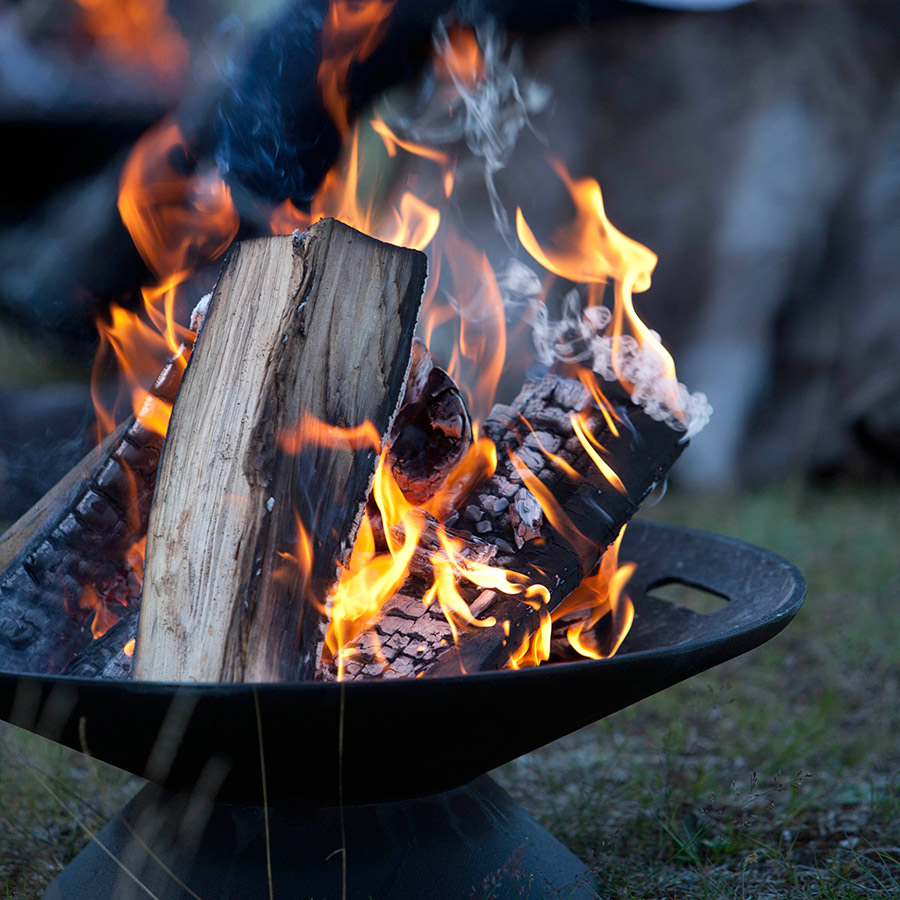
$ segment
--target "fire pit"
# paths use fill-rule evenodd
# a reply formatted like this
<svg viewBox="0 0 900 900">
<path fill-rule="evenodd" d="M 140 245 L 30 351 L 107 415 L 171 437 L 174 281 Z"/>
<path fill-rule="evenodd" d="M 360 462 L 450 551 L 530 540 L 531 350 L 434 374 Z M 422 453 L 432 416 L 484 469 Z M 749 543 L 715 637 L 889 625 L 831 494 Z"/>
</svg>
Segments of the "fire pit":
<svg viewBox="0 0 900 900">
<path fill-rule="evenodd" d="M 0 716 L 146 778 L 150 783 L 57 880 L 47 898 L 257 896 L 427 898 L 595 895 L 584 867 L 483 774 L 490 769 L 761 643 L 785 625 L 803 600 L 803 578 L 784 560 L 740 542 L 666 526 L 628 523 L 710 415 L 707 400 L 678 382 L 669 351 L 635 313 L 632 293 L 648 290 L 657 257 L 609 223 L 597 181 L 574 177 L 552 156 L 547 169 L 568 191 L 575 218 L 538 238 L 521 206 L 501 215 L 494 180 L 499 122 L 526 124 L 542 92 L 520 88 L 491 27 L 483 54 L 472 28 L 439 28 L 432 72 L 439 148 L 393 130 L 377 111 L 366 125 L 391 158 L 401 150 L 428 172 L 377 209 L 359 204 L 357 103 L 351 77 L 383 35 L 394 3 L 332 4 L 324 21 L 303 18 L 316 100 L 334 143 L 349 151 L 311 197 L 308 184 L 243 195 L 238 154 L 223 169 L 172 121 L 142 137 L 124 167 L 119 205 L 122 220 L 160 284 L 144 294 L 147 321 L 118 308 L 100 331 L 126 372 L 161 373 L 130 385 L 134 416 L 118 425 L 98 407 L 104 442 L 0 540 L 0 669 Z M 454 220 L 453 184 L 466 173 L 451 146 L 464 140 L 481 167 L 493 217 L 510 254 L 500 270 Z M 706 617 L 652 595 L 670 582 L 692 585 L 729 601 Z M 202 298 L 186 278 L 230 248 L 214 290 Z M 188 329 L 177 310 L 189 298 L 195 309 Z"/>
<path fill-rule="evenodd" d="M 346 847 L 347 897 L 464 897 L 497 872 L 506 879 L 497 897 L 514 896 L 522 877 L 533 878 L 532 896 L 543 896 L 545 878 L 560 887 L 582 884 L 583 896 L 591 896 L 582 865 L 481 773 L 756 646 L 780 631 L 800 608 L 806 586 L 798 570 L 778 556 L 735 540 L 671 526 L 634 522 L 623 541 L 622 557 L 640 563 L 628 589 L 635 605 L 635 623 L 617 655 L 609 659 L 458 677 L 340 683 L 192 685 L 91 680 L 6 673 L 0 676 L 0 714 L 9 721 L 148 778 L 150 784 L 53 883 L 46 897 L 145 896 L 107 850 L 161 898 L 191 896 L 182 883 L 201 896 L 248 896 L 265 890 L 267 833 L 276 896 L 341 896 L 342 858 L 333 851 Z M 654 588 L 674 582 L 691 585 L 729 600 L 706 617 L 652 596 Z M 174 879 L 154 856 L 175 872 Z"/>
</svg>

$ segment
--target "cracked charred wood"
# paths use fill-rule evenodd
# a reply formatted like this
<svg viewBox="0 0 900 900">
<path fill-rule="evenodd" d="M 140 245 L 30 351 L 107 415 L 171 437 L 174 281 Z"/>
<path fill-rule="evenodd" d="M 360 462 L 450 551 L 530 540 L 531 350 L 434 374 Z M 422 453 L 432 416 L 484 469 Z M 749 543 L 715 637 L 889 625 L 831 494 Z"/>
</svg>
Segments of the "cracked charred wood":
<svg viewBox="0 0 900 900">
<path fill-rule="evenodd" d="M 549 375 L 539 381 L 527 383 L 511 405 L 496 405 L 485 424 L 485 432 L 498 447 L 498 469 L 465 499 L 454 530 L 498 548 L 491 565 L 517 572 L 547 588 L 547 603 L 525 603 L 520 596 L 485 590 L 461 579 L 457 587 L 472 613 L 485 627 L 457 624 L 459 635 L 456 641 L 438 603 L 422 604 L 431 580 L 418 573 L 409 578 L 352 648 L 357 652 L 344 661 L 344 678 L 446 675 L 503 667 L 511 655 L 538 627 L 542 617 L 553 610 L 596 567 L 603 552 L 678 457 L 684 447 L 680 433 L 650 418 L 620 390 L 609 385 L 617 436 L 580 382 Z M 572 427 L 571 416 L 580 413 L 624 484 L 624 493 L 598 469 Z M 555 521 L 551 526 L 535 494 L 550 494 Z"/>
<path fill-rule="evenodd" d="M 379 446 L 357 444 L 337 431 L 370 423 L 381 440 L 388 433 L 403 391 L 426 270 L 425 254 L 379 242 L 333 220 L 322 220 L 300 237 L 274 237 L 241 243 L 233 249 L 211 300 L 210 310 L 173 411 L 147 535 L 147 557 L 134 671 L 137 678 L 173 681 L 296 681 L 313 676 L 321 608 L 349 553 L 377 465 Z"/>
<path fill-rule="evenodd" d="M 67 671 L 90 646 L 94 664 L 85 668 L 84 674 L 94 674 L 121 649 L 106 633 L 94 640 L 107 624 L 123 619 L 123 632 L 139 607 L 142 562 L 138 546 L 146 531 L 163 437 L 132 416 L 108 437 L 5 533 L 0 544 L 0 670 L 53 673 Z M 183 361 L 174 356 L 166 365 L 151 390 L 147 403 L 172 405 L 183 373 Z"/>
<path fill-rule="evenodd" d="M 498 552 L 495 545 L 482 541 L 470 534 L 446 526 L 440 529 L 446 537 L 460 546 L 455 556 L 458 564 L 463 571 L 474 566 L 490 564 Z M 433 571 L 432 559 L 436 554 L 447 558 L 438 534 L 438 523 L 431 517 L 426 515 L 426 525 L 410 560 L 409 567 L 411 575 L 429 579 Z M 403 530 L 401 526 L 393 526 L 391 530 L 396 541 L 403 542 Z"/>
</svg>

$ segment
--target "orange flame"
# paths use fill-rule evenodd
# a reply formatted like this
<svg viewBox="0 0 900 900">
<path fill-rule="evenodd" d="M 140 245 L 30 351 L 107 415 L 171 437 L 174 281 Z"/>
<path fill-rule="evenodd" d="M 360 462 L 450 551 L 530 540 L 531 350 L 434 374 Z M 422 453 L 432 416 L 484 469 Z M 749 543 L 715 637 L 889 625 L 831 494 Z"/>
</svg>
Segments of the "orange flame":
<svg viewBox="0 0 900 900">
<path fill-rule="evenodd" d="M 100 597 L 96 589 L 91 585 L 86 585 L 83 590 L 79 599 L 79 607 L 84 610 L 93 610 L 94 614 L 90 627 L 94 639 L 101 637 L 113 625 L 118 621 L 118 615 L 111 611 L 107 605 Z"/>
<path fill-rule="evenodd" d="M 604 418 L 609 429 L 614 438 L 619 438 L 619 431 L 616 423 L 621 421 L 613 406 L 604 394 L 599 385 L 595 373 L 585 368 L 579 368 L 577 373 L 580 381 L 589 391 Z"/>
<path fill-rule="evenodd" d="M 306 412 L 294 428 L 282 431 L 277 438 L 279 446 L 287 453 L 295 455 L 305 447 L 313 445 L 336 449 L 373 449 L 377 453 L 381 452 L 381 436 L 373 423 L 367 420 L 358 426 L 344 427 L 329 424 Z"/>
<path fill-rule="evenodd" d="M 574 524 L 562 509 L 550 490 L 530 470 L 514 451 L 509 450 L 509 457 L 520 477 L 527 488 L 539 503 L 544 514 L 551 525 L 575 550 L 578 555 L 584 557 L 590 553 L 594 545 Z"/>
<path fill-rule="evenodd" d="M 297 569 L 301 575 L 304 583 L 311 577 L 313 563 L 313 544 L 299 514 L 294 509 L 295 526 L 297 530 L 294 553 L 278 552 L 278 556 Z M 287 574 L 284 568 L 272 572 L 272 578 L 277 581 L 282 581 Z"/>
<path fill-rule="evenodd" d="M 343 141 L 350 133 L 348 114 L 348 82 L 350 66 L 355 62 L 367 59 L 381 42 L 386 32 L 388 19 L 397 0 L 331 0 L 322 32 L 322 57 L 318 72 L 318 79 L 325 108 L 338 128 Z"/>
<path fill-rule="evenodd" d="M 118 205 L 120 215 L 144 261 L 160 281 L 159 286 L 143 289 L 143 316 L 114 305 L 110 310 L 111 322 L 97 322 L 102 341 L 95 362 L 92 387 L 100 437 L 112 429 L 114 416 L 101 400 L 100 383 L 105 361 L 112 350 L 131 395 L 131 407 L 145 426 L 161 435 L 166 434 L 171 406 L 149 395 L 149 387 L 169 356 L 174 355 L 183 371 L 189 357 L 185 345 L 192 343 L 194 334 L 175 320 L 176 288 L 197 265 L 220 256 L 235 238 L 239 222 L 227 185 L 214 171 L 198 171 L 188 175 L 177 170 L 173 160 L 180 157 L 189 168 L 190 155 L 177 124 L 166 121 L 146 132 L 137 143 L 123 168 Z"/>
<path fill-rule="evenodd" d="M 151 68 L 162 78 L 169 79 L 181 75 L 188 66 L 189 57 L 187 45 L 175 22 L 168 14 L 166 0 L 76 0 L 82 11 L 83 24 L 86 31 L 96 39 L 103 51 L 114 64 L 130 68 Z"/>
<path fill-rule="evenodd" d="M 434 148 L 403 139 L 395 135 L 378 113 L 370 122 L 372 129 L 382 138 L 389 156 L 396 157 L 398 147 L 415 156 L 430 160 L 444 166 L 449 166 L 449 158 L 447 154 Z"/>
<path fill-rule="evenodd" d="M 494 474 L 497 466 L 497 446 L 489 439 L 479 435 L 477 424 L 473 428 L 473 442 L 462 459 L 451 469 L 442 488 L 427 503 L 423 509 L 439 521 L 444 521 L 453 509 L 460 507 L 465 499 L 478 483 Z"/>
<path fill-rule="evenodd" d="M 227 249 L 237 233 L 239 221 L 228 187 L 214 169 L 187 173 L 176 170 L 173 160 L 180 157 L 186 169 L 192 169 L 193 162 L 180 129 L 174 121 L 164 121 L 144 134 L 134 147 L 123 169 L 118 206 L 121 217 L 143 259 L 159 279 L 177 279 L 179 283 L 196 265 L 216 258 Z"/>
<path fill-rule="evenodd" d="M 478 419 L 488 415 L 507 356 L 506 314 L 498 282 L 485 254 L 458 234 L 446 215 L 455 180 L 456 160 L 443 151 L 400 137 L 377 114 L 368 123 L 391 158 L 403 153 L 419 158 L 428 177 L 409 176 L 405 190 L 383 198 L 361 196 L 363 185 L 377 180 L 362 172 L 359 124 L 351 129 L 348 114 L 349 71 L 354 62 L 367 59 L 383 39 L 396 0 L 331 0 L 322 35 L 322 60 L 317 74 L 324 103 L 345 142 L 347 154 L 327 175 L 308 212 L 285 200 L 272 211 L 272 233 L 288 233 L 329 215 L 381 240 L 418 249 L 431 248 L 431 280 L 422 310 L 425 336 L 454 334 L 447 369 L 467 393 L 476 439 L 435 496 L 419 509 L 408 502 L 392 477 L 380 436 L 369 421 L 354 427 L 334 427 L 307 415 L 276 438 L 283 451 L 294 455 L 313 445 L 355 450 L 372 448 L 381 455 L 371 492 L 378 514 L 363 517 L 351 554 L 332 595 L 324 601 L 328 621 L 324 654 L 341 679 L 353 643 L 408 577 L 411 561 L 431 515 L 442 549 L 429 556 L 434 581 L 423 598 L 426 604 L 438 601 L 455 639 L 462 629 L 495 625 L 494 617 L 477 618 L 478 603 L 470 608 L 459 589 L 461 581 L 517 597 L 537 611 L 541 626 L 515 656 L 513 665 L 536 664 L 549 656 L 553 617 L 548 613 L 549 590 L 518 573 L 464 559 L 441 524 L 497 466 L 496 445 L 478 434 Z M 176 287 L 197 264 L 220 255 L 237 234 L 238 218 L 227 186 L 215 171 L 198 170 L 175 123 L 165 121 L 142 138 L 123 171 L 119 209 L 140 253 L 161 283 L 144 293 L 145 311 L 141 317 L 116 311 L 103 339 L 108 347 L 129 362 L 133 406 L 147 426 L 164 435 L 170 408 L 140 389 L 153 365 L 133 353 L 130 328 L 155 355 L 182 351 L 194 336 L 175 321 Z M 571 180 L 560 164 L 554 164 L 576 201 L 576 222 L 553 235 L 568 242 L 566 250 L 541 248 L 519 210 L 516 227 L 523 244 L 551 273 L 595 284 L 616 280 L 616 334 L 621 334 L 625 315 L 639 341 L 654 337 L 631 313 L 631 291 L 647 289 L 656 256 L 619 233 L 606 220 L 597 182 Z M 619 627 L 630 605 L 620 590 L 627 576 L 609 568 L 607 552 L 595 580 L 586 579 L 582 593 L 563 607 L 567 616 L 591 608 L 580 628 L 571 625 L 572 641 L 592 653 L 589 618 L 612 611 Z M 485 62 L 471 28 L 451 27 L 448 46 L 434 65 L 447 90 L 465 91 L 485 78 Z M 549 523 L 583 555 L 596 549 L 570 521 L 545 485 L 511 452 L 511 458 L 525 484 L 539 501 Z M 297 513 L 296 547 L 281 559 L 308 575 L 313 565 L 313 545 Z M 579 440 L 612 485 L 625 489 L 601 456 L 602 448 L 579 416 L 572 422 Z M 590 372 L 581 376 L 616 437 L 616 415 Z M 572 479 L 582 478 L 565 460 L 540 447 L 546 456 Z M 452 288 L 437 290 L 442 271 L 451 276 Z"/>
<path fill-rule="evenodd" d="M 505 312 L 501 295 L 494 272 L 486 256 L 454 231 L 449 231 L 442 249 L 451 274 L 454 294 L 453 305 L 458 317 L 458 344 L 459 354 L 448 367 L 448 371 L 466 393 L 470 411 L 475 419 L 484 419 L 491 409 L 506 357 L 506 335 Z"/>
<path fill-rule="evenodd" d="M 468 604 L 457 589 L 457 578 L 459 574 L 468 572 L 454 564 L 454 560 L 442 554 L 434 554 L 431 558 L 434 574 L 434 582 L 423 597 L 423 603 L 427 607 L 437 598 L 441 611 L 450 627 L 454 643 L 458 643 L 460 625 L 465 624 L 474 627 L 491 627 L 497 623 L 495 617 L 476 618 L 472 613 Z"/>
<path fill-rule="evenodd" d="M 625 487 L 618 475 L 606 461 L 600 456 L 598 451 L 606 452 L 590 431 L 584 416 L 572 414 L 569 419 L 579 441 L 594 464 L 609 483 L 622 494 L 626 494 Z"/>
<path fill-rule="evenodd" d="M 285 200 L 274 209 L 269 221 L 269 227 L 273 234 L 289 234 L 297 229 L 304 230 L 311 224 L 325 217 L 332 217 L 380 240 L 400 246 L 423 250 L 432 242 L 440 223 L 440 211 L 410 191 L 403 192 L 398 205 L 382 212 L 376 209 L 373 199 L 363 203 L 359 197 L 360 166 L 359 161 L 359 126 L 352 130 L 348 154 L 335 168 L 329 171 L 314 199 L 309 213 L 296 208 L 290 200 Z"/>
<path fill-rule="evenodd" d="M 681 414 L 674 362 L 653 331 L 647 328 L 634 309 L 632 294 L 649 289 L 657 258 L 652 251 L 618 231 L 606 217 L 600 185 L 593 178 L 573 179 L 559 160 L 551 160 L 552 167 L 565 184 L 575 205 L 575 218 L 573 222 L 556 230 L 551 238 L 552 249 L 541 246 L 527 223 L 521 209 L 517 207 L 516 224 L 518 237 L 523 246 L 538 263 L 554 274 L 572 281 L 594 285 L 614 281 L 614 308 L 610 329 L 613 337 L 619 340 L 625 333 L 626 324 L 642 348 L 652 348 L 666 382 L 669 406 L 676 415 Z M 634 388 L 624 375 L 618 351 L 613 356 L 613 366 L 618 378 L 629 391 Z M 590 302 L 596 301 L 597 293 L 591 291 Z"/>
<path fill-rule="evenodd" d="M 447 42 L 443 53 L 435 57 L 434 65 L 437 76 L 469 88 L 473 87 L 484 78 L 485 69 L 483 56 L 474 32 L 471 27 L 456 23 L 447 30 Z"/>
<path fill-rule="evenodd" d="M 385 464 L 386 452 L 382 453 L 373 483 L 373 495 L 381 516 L 383 531 L 389 552 L 377 552 L 372 524 L 367 517 L 363 519 L 347 565 L 342 570 L 339 583 L 328 603 L 329 623 L 325 640 L 327 658 L 335 660 L 338 679 L 342 678 L 348 646 L 364 628 L 366 624 L 394 594 L 407 576 L 409 564 L 424 527 L 425 518 L 422 512 L 408 503 L 390 473 L 390 466 Z M 403 539 L 397 540 L 390 529 L 398 525 L 402 527 Z"/>
<path fill-rule="evenodd" d="M 555 622 L 570 622 L 566 630 L 566 637 L 571 647 L 582 656 L 593 659 L 601 659 L 613 656 L 630 630 L 634 615 L 633 604 L 623 591 L 635 568 L 634 562 L 619 566 L 618 555 L 625 529 L 624 525 L 616 539 L 605 552 L 596 573 L 584 579 L 568 597 L 548 615 L 542 615 L 539 628 L 535 634 L 529 636 L 511 656 L 508 667 L 515 668 L 538 665 L 550 658 L 552 627 Z M 602 646 L 598 644 L 593 632 L 600 619 L 610 615 L 610 627 Z"/>
</svg>

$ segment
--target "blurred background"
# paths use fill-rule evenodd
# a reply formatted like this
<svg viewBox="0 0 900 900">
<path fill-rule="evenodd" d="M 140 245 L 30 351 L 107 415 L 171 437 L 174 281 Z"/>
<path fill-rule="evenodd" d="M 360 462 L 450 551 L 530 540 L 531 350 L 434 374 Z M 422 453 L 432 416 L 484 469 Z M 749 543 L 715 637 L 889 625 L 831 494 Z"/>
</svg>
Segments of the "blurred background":
<svg viewBox="0 0 900 900">
<path fill-rule="evenodd" d="M 716 414 L 677 468 L 676 480 L 695 488 L 728 489 L 793 475 L 895 481 L 900 462 L 900 309 L 896 296 L 900 262 L 900 5 L 892 0 L 760 0 L 703 14 L 654 9 L 630 3 L 562 4 L 551 14 L 531 4 L 507 17 L 511 41 L 520 48 L 519 73 L 546 91 L 495 179 L 499 196 L 519 199 L 527 182 L 525 213 L 536 209 L 549 222 L 566 222 L 572 211 L 562 183 L 539 173 L 549 145 L 573 175 L 598 178 L 612 223 L 660 256 L 652 289 L 637 298 L 638 311 L 674 354 L 681 381 L 709 396 Z M 25 0 L 0 6 L 0 337 L 0 521 L 15 519 L 86 450 L 91 416 L 87 385 L 96 337 L 94 321 L 114 301 L 128 306 L 151 279 L 117 216 L 115 201 L 123 160 L 138 137 L 172 108 L 192 121 L 207 119 L 255 38 L 286 5 L 222 0 L 205 4 L 71 0 Z M 496 232 L 480 179 L 462 175 L 456 196 L 482 246 L 508 252 Z M 390 169 L 383 178 L 402 182 L 409 173 Z"/>
<path fill-rule="evenodd" d="M 529 194 L 523 207 L 561 223 L 572 216 L 563 184 L 541 177 L 548 143 L 573 175 L 598 178 L 611 222 L 660 256 L 651 290 L 635 298 L 638 311 L 673 353 L 680 381 L 710 397 L 714 417 L 675 467 L 675 495 L 651 515 L 723 531 L 770 546 L 808 571 L 812 607 L 753 665 L 739 661 L 669 693 L 665 711 L 651 701 L 579 735 L 550 757 L 534 755 L 500 775 L 550 828 L 585 856 L 628 855 L 670 880 L 637 885 L 637 869 L 606 885 L 611 896 L 744 896 L 746 884 L 779 885 L 770 896 L 889 896 L 900 887 L 898 721 L 897 611 L 900 587 L 900 1 L 892 0 L 760 0 L 704 13 L 575 0 L 506 16 L 518 71 L 546 91 L 494 181 L 500 198 Z M 202 124 L 261 32 L 286 11 L 284 0 L 168 0 L 0 0 L 0 530 L 24 512 L 94 444 L 90 381 L 98 317 L 112 301 L 133 306 L 139 286 L 153 281 L 117 217 L 116 198 L 123 161 L 139 136 L 173 109 Z M 10 814 L 0 835 L 0 868 L 12 896 L 32 897 L 85 838 L 73 821 L 101 823 L 132 785 L 29 738 L 0 747 L 0 793 Z M 457 196 L 481 247 L 500 256 L 509 251 L 498 236 L 480 175 L 461 172 Z M 30 757 L 76 798 L 65 802 L 10 786 Z M 557 803 L 569 782 L 594 784 L 578 802 Z M 648 767 L 663 779 L 651 797 L 645 792 Z M 43 848 L 29 869 L 20 856 L 28 845 Z M 384 178 L 402 184 L 412 172 L 390 168 Z M 620 798 L 615 815 L 602 811 L 606 793 Z M 390 101 L 399 105 L 412 89 L 400 85 Z M 774 743 L 790 721 L 795 740 Z M 12 825 L 31 808 L 32 825 Z M 624 760 L 623 743 L 639 751 Z"/>
</svg>

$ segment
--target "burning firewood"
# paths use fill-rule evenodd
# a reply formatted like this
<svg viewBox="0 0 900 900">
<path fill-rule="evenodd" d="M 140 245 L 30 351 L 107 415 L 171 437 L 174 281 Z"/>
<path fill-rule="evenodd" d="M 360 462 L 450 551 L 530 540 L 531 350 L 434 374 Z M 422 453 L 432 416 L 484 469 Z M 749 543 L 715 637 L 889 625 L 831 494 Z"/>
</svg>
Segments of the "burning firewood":
<svg viewBox="0 0 900 900">
<path fill-rule="evenodd" d="M 458 564 L 447 588 L 466 608 L 455 606 L 430 587 L 442 563 L 432 564 L 432 574 L 414 571 L 365 631 L 342 652 L 341 678 L 446 675 L 502 667 L 521 644 L 598 564 L 600 556 L 682 451 L 681 434 L 663 423 L 651 419 L 620 390 L 607 389 L 607 395 L 617 397 L 604 417 L 582 383 L 550 375 L 537 382 L 528 382 L 511 405 L 496 405 L 484 428 L 498 449 L 497 472 L 477 485 L 464 503 L 451 542 L 462 557 L 473 543 L 496 548 L 491 574 L 468 572 Z M 609 448 L 619 475 L 596 463 L 600 444 Z M 487 589 L 503 568 L 514 581 L 499 589 Z"/>
<path fill-rule="evenodd" d="M 435 495 L 453 468 L 464 457 L 472 442 L 472 428 L 468 410 L 457 386 L 447 372 L 435 365 L 424 342 L 416 338 L 413 347 L 413 355 L 404 400 L 391 430 L 389 459 L 393 477 L 409 502 L 422 505 Z"/>
<path fill-rule="evenodd" d="M 172 417 L 148 531 L 147 558 L 135 668 L 138 678 L 185 681 L 289 681 L 312 677 L 320 611 L 349 551 L 369 492 L 381 442 L 388 431 L 402 393 L 427 264 L 420 252 L 383 244 L 333 220 L 323 220 L 299 238 L 277 237 L 238 244 L 218 281 L 203 334 L 194 353 Z"/>
<path fill-rule="evenodd" d="M 119 631 L 134 627 L 141 587 L 142 541 L 145 536 L 163 438 L 158 419 L 166 416 L 175 397 L 190 347 L 185 347 L 168 362 L 152 387 L 141 413 L 121 425 L 5 533 L 0 544 L 0 668 L 7 670 L 96 675 L 121 646 L 104 639 L 106 629 L 118 620 L 124 622 Z M 71 671 L 91 644 L 99 644 L 90 661 Z"/>
</svg>

